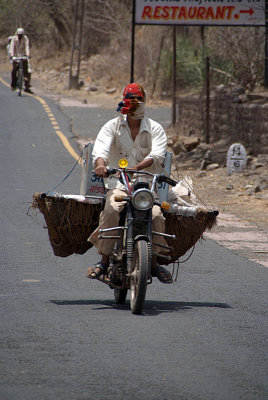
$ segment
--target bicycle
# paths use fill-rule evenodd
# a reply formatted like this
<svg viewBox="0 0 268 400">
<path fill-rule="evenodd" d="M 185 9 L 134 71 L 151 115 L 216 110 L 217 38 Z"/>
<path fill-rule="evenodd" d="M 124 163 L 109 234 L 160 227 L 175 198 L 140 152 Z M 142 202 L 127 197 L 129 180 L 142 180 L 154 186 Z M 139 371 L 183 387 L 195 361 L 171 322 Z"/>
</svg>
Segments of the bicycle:
<svg viewBox="0 0 268 400">
<path fill-rule="evenodd" d="M 20 57 L 14 57 L 11 59 L 19 64 L 19 65 L 17 73 L 17 82 L 18 92 L 18 96 L 21 96 L 21 92 L 23 87 L 24 76 L 23 63 L 24 60 L 28 60 L 28 58 L 27 56 L 24 56 Z"/>
</svg>

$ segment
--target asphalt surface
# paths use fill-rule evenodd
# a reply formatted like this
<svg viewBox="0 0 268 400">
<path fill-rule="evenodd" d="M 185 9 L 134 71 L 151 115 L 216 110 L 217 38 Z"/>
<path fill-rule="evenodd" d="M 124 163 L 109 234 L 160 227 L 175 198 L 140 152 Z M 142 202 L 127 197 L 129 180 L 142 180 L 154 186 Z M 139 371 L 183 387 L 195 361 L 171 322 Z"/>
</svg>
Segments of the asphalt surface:
<svg viewBox="0 0 268 400">
<path fill-rule="evenodd" d="M 267 289 L 268 269 L 241 257 L 211 240 L 198 244 L 190 260 L 181 265 L 178 282 L 171 285 L 164 285 L 155 280 L 148 288 L 144 311 L 139 317 L 130 313 L 129 302 L 119 307 L 114 304 L 112 291 L 99 282 L 86 279 L 84 275 L 88 265 L 98 261 L 94 248 L 82 256 L 54 257 L 42 216 L 27 216 L 33 193 L 47 191 L 63 179 L 76 162 L 63 145 L 40 101 L 30 96 L 19 97 L 0 82 L 0 154 L 1 158 L 0 183 L 1 296 L 0 400 L 104 400 L 108 399 L 193 400 L 268 399 L 267 366 Z M 68 111 L 64 113 L 50 99 L 45 99 L 61 130 L 73 144 Z M 79 193 L 80 171 L 78 166 L 58 190 L 64 193 Z M 105 118 L 110 116 L 111 111 L 94 109 Z M 85 122 L 86 127 L 95 132 L 95 128 L 90 119 Z"/>
</svg>

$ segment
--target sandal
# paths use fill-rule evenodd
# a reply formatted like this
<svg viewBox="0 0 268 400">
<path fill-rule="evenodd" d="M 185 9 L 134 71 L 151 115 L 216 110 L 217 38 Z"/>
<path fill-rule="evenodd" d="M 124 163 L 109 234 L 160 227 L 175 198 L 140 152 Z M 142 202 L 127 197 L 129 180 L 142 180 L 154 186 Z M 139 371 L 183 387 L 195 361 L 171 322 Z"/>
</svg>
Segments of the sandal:
<svg viewBox="0 0 268 400">
<path fill-rule="evenodd" d="M 168 270 L 163 267 L 159 265 L 155 266 L 157 267 L 152 268 L 152 275 L 153 277 L 157 277 L 160 282 L 168 284 L 173 283 L 172 275 L 171 274 Z"/>
<path fill-rule="evenodd" d="M 86 276 L 91 279 L 97 279 L 101 276 L 106 274 L 108 266 L 108 265 L 103 264 L 102 262 L 97 262 L 93 267 L 89 267 L 87 271 Z"/>
</svg>

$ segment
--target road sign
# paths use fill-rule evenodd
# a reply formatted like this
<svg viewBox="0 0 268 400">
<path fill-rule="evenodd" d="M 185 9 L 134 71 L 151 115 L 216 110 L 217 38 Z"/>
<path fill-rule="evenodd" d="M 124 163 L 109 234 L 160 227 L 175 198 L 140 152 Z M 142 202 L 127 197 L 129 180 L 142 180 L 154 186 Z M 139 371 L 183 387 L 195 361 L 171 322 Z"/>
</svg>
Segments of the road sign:
<svg viewBox="0 0 268 400">
<path fill-rule="evenodd" d="M 247 164 L 247 154 L 245 148 L 242 144 L 238 143 L 233 143 L 228 150 L 227 155 L 227 175 L 231 175 L 234 173 L 238 172 L 242 172 L 245 168 Z"/>
<path fill-rule="evenodd" d="M 135 13 L 135 24 L 172 25 L 179 25 L 234 26 L 265 26 L 265 0 L 177 0 L 136 0 Z"/>
</svg>

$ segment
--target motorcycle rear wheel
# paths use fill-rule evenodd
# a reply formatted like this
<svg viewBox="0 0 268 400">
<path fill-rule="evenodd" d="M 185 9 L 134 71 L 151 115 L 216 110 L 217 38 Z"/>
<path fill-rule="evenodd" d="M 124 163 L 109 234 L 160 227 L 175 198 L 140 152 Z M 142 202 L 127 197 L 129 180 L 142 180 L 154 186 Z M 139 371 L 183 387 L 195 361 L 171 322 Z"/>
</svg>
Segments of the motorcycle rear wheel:
<svg viewBox="0 0 268 400">
<path fill-rule="evenodd" d="M 128 290 L 129 289 L 114 289 L 114 293 L 115 303 L 118 304 L 124 304 L 125 302 Z"/>
<path fill-rule="evenodd" d="M 138 240 L 135 244 L 133 255 L 132 268 L 130 283 L 130 304 L 131 310 L 133 314 L 137 314 L 141 313 L 145 298 L 146 294 L 148 276 L 149 266 L 149 256 L 148 245 L 147 241 L 143 240 Z"/>
</svg>

